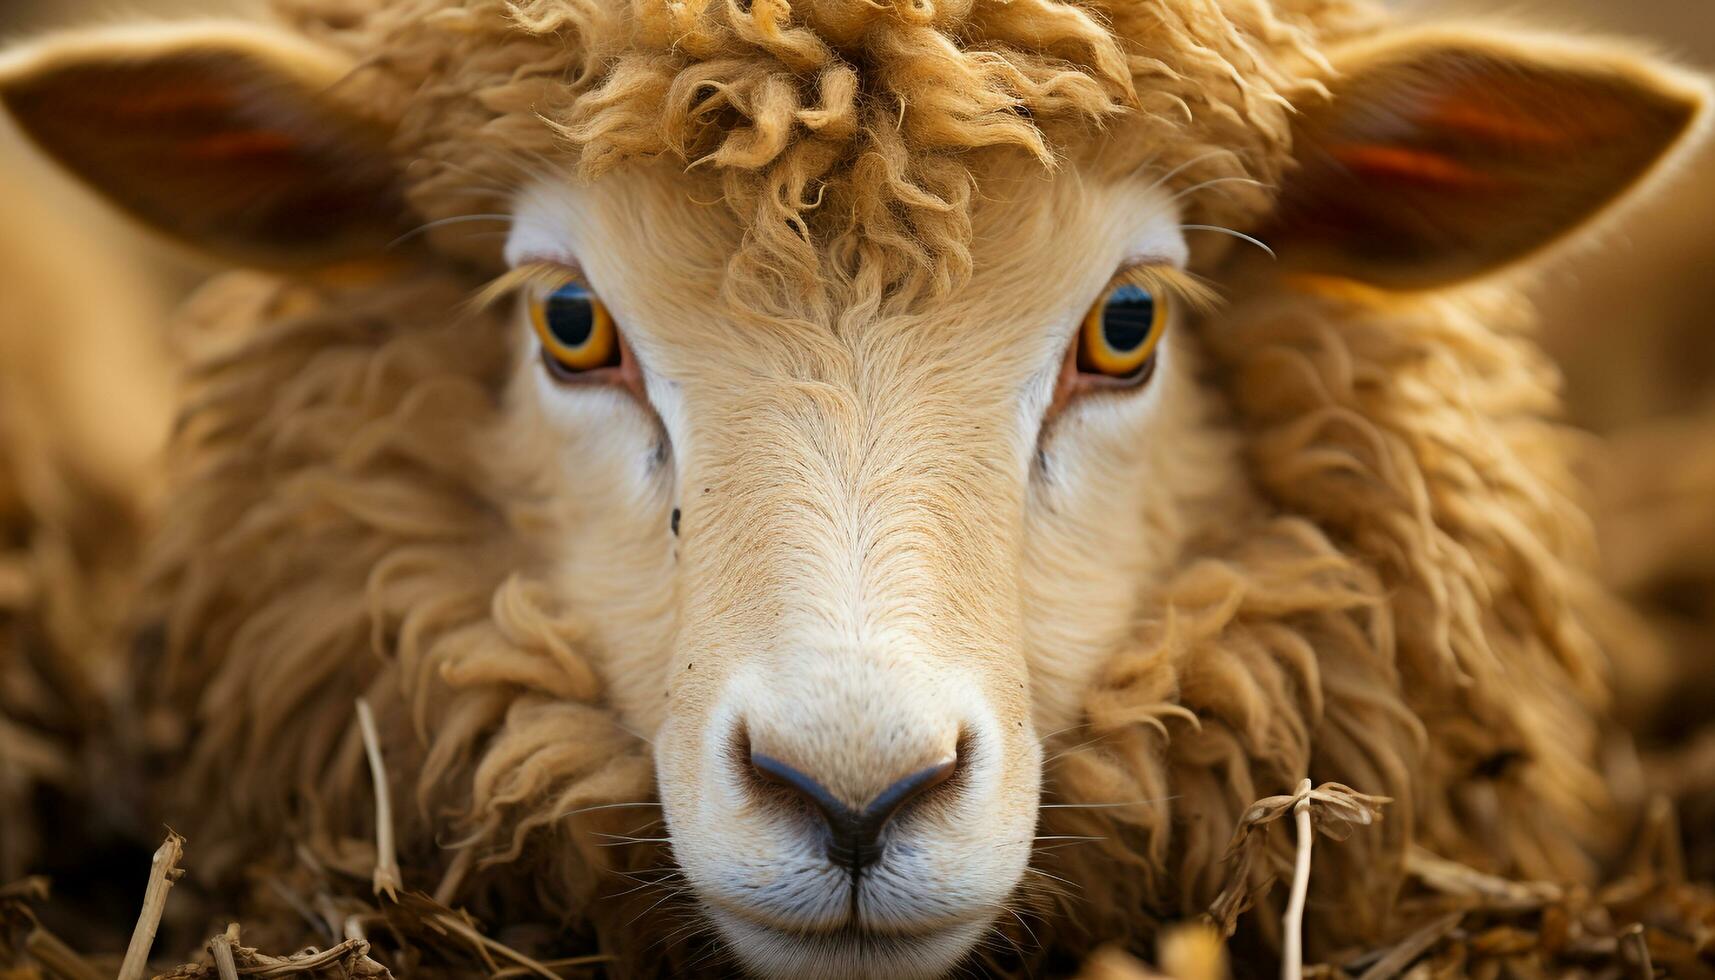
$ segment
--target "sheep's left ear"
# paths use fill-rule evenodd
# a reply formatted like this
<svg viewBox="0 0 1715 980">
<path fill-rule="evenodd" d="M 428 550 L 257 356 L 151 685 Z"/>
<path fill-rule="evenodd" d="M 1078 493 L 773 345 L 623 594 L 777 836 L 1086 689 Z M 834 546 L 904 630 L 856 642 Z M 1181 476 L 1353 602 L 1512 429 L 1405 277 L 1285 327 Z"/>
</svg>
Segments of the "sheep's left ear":
<svg viewBox="0 0 1715 980">
<path fill-rule="evenodd" d="M 1526 257 L 1568 235 L 1639 184 L 1696 128 L 1709 97 L 1703 82 L 1608 46 L 1524 36 L 1424 30 L 1334 51 L 1330 59 L 1337 71 L 1328 96 L 1302 105 L 1295 134 L 1296 171 L 1285 180 L 1276 224 L 1267 237 L 1292 268 L 1350 278 L 1389 288 L 1429 288 L 1477 276 Z"/>
<path fill-rule="evenodd" d="M 187 24 L 84 31 L 37 42 L 0 57 L 0 103 L 44 153 L 124 211 L 158 231 L 224 258 L 270 266 L 299 266 L 338 262 L 374 255 L 398 235 L 405 216 L 397 170 L 388 152 L 390 128 L 342 92 L 354 66 L 348 58 L 277 29 L 244 23 L 195 22 Z"/>
</svg>

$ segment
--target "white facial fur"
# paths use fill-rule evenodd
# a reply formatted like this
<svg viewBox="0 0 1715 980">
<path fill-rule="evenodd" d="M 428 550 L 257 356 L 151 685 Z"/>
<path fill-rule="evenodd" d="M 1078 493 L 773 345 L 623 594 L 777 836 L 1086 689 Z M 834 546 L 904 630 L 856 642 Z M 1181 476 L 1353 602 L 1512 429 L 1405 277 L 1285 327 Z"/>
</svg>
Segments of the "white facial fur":
<svg viewBox="0 0 1715 980">
<path fill-rule="evenodd" d="M 1182 268 L 1187 254 L 1171 200 L 1142 180 L 1096 186 L 1070 173 L 979 210 L 975 276 L 957 295 L 897 315 L 818 322 L 741 321 L 716 296 L 732 229 L 647 172 L 611 176 L 591 187 L 540 186 L 519 197 L 508 259 L 575 265 L 612 312 L 641 366 L 648 404 L 615 387 L 558 383 L 542 370 L 527 323 L 512 397 L 517 432 L 548 456 L 559 586 L 594 626 L 592 645 L 624 722 L 652 740 L 674 854 L 710 917 L 748 968 L 773 976 L 937 976 L 954 966 L 1004 910 L 1031 856 L 1042 758 L 1038 736 L 1077 724 L 1081 694 L 1107 654 L 1128 637 L 1154 583 L 1179 549 L 1184 501 L 1205 493 L 1224 440 L 1206 439 L 1191 466 L 1158 432 L 1185 438 L 1203 424 L 1190 344 L 1171 332 L 1152 378 L 1142 389 L 1091 393 L 1049 414 L 1064 355 L 1082 317 L 1121 266 L 1142 261 Z M 758 782 L 744 751 L 787 759 L 855 809 L 905 774 L 957 757 L 957 775 L 888 823 L 881 857 L 858 877 L 828 860 L 817 818 L 791 794 Z"/>
</svg>

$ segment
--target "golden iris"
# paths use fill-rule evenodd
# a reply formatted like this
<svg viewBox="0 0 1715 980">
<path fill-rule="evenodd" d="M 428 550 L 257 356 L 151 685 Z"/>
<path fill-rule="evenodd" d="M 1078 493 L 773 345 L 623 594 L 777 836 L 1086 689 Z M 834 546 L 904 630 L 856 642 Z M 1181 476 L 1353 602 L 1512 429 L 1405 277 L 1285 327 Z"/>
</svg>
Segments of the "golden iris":
<svg viewBox="0 0 1715 980">
<path fill-rule="evenodd" d="M 531 322 L 549 365 L 566 374 L 576 374 L 619 365 L 621 357 L 615 324 L 605 305 L 588 290 L 576 283 L 567 283 L 549 291 L 531 296 L 529 311 Z"/>
<path fill-rule="evenodd" d="M 1084 373 L 1125 380 L 1140 379 L 1154 356 L 1168 320 L 1168 304 L 1166 297 L 1136 285 L 1121 285 L 1110 291 L 1090 309 L 1084 320 L 1079 341 L 1078 368 Z"/>
</svg>

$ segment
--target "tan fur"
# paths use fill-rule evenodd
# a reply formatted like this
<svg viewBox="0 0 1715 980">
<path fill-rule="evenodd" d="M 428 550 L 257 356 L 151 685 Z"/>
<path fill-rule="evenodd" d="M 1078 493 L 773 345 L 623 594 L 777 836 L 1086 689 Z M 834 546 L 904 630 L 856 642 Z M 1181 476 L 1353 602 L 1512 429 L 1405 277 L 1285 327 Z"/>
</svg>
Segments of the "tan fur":
<svg viewBox="0 0 1715 980">
<path fill-rule="evenodd" d="M 348 30 L 320 4 L 288 2 L 275 5 L 301 29 L 353 51 L 369 66 L 350 81 L 370 100 L 401 99 L 399 150 L 419 162 L 411 175 L 413 201 L 430 219 L 480 210 L 468 196 L 491 181 L 508 190 L 571 145 L 579 172 L 594 177 L 628 160 L 667 154 L 710 176 L 700 200 L 717 199 L 751 230 L 732 277 L 759 304 L 777 278 L 799 285 L 864 275 L 887 285 L 918 274 L 943 290 L 968 270 L 969 211 L 976 178 L 961 157 L 974 148 L 1017 147 L 1047 164 L 1063 154 L 1064 136 L 1095 135 L 1123 120 L 1146 119 L 1164 137 L 1156 148 L 1164 171 L 1191 161 L 1177 185 L 1237 174 L 1275 183 L 1287 158 L 1288 95 L 1317 64 L 1316 43 L 1356 30 L 1374 16 L 1363 4 L 1344 0 L 1294 0 L 1285 16 L 1262 4 L 1162 3 L 1080 9 L 1036 0 L 1006 4 L 760 3 L 744 8 L 725 2 L 609 7 L 549 0 L 512 4 L 491 0 L 451 7 L 437 0 L 386 4 Z M 1194 217 L 1220 224 L 1266 207 L 1265 195 L 1231 183 L 1224 193 L 1200 198 Z M 812 250 L 798 229 L 828 243 Z M 860 76 L 849 66 L 855 61 L 875 65 Z"/>
<path fill-rule="evenodd" d="M 1126 255 L 1115 231 L 1173 205 L 1179 222 L 1257 229 L 1292 168 L 1292 114 L 1339 82 L 1323 54 L 1383 23 L 1361 2 L 1158 0 L 1134 4 L 773 2 L 608 6 L 552 0 L 356 4 L 279 0 L 288 22 L 358 62 L 333 92 L 392 122 L 409 198 L 427 221 L 511 207 L 578 239 L 578 259 L 663 385 L 650 415 L 623 395 L 572 402 L 545 380 L 515 316 L 463 303 L 500 264 L 492 243 L 457 225 L 430 233 L 441 257 L 413 268 L 293 282 L 240 273 L 212 282 L 184 316 L 197 367 L 169 462 L 174 488 L 150 551 L 140 625 L 163 641 L 135 665 L 157 702 L 192 715 L 165 813 L 240 858 L 303 839 L 330 856 L 340 838 L 368 835 L 369 788 L 350 703 L 367 695 L 385 730 L 411 883 L 518 918 L 589 922 L 629 969 L 685 962 L 706 940 L 636 925 L 652 901 L 612 901 L 613 875 L 664 860 L 650 845 L 607 847 L 666 802 L 674 855 L 706 908 L 732 866 L 757 876 L 786 862 L 763 802 L 722 803 L 730 734 L 818 763 L 833 793 L 854 802 L 968 735 L 981 747 L 962 797 L 923 814 L 943 892 L 1015 910 L 1028 959 L 1111 939 L 1138 944 L 1155 922 L 1200 913 L 1218 888 L 1226 839 L 1247 804 L 1311 776 L 1394 798 L 1386 822 L 1320 856 L 1311 930 L 1323 946 L 1383 937 L 1411 844 L 1508 873 L 1586 880 L 1614 831 L 1594 761 L 1608 667 L 1587 626 L 1589 530 L 1569 494 L 1552 372 L 1531 345 L 1516 284 L 1496 281 L 1410 297 L 1239 264 L 1198 243 L 1192 268 L 1221 277 L 1232 306 L 1207 314 L 1186 305 L 1147 396 L 1055 416 L 1040 438 L 1015 401 L 1041 371 L 1042 325 L 1077 316 Z M 1068 892 L 1019 876 L 1034 834 L 1098 838 L 1034 857 Z M 671 461 L 672 488 L 638 475 L 645 449 Z"/>
</svg>

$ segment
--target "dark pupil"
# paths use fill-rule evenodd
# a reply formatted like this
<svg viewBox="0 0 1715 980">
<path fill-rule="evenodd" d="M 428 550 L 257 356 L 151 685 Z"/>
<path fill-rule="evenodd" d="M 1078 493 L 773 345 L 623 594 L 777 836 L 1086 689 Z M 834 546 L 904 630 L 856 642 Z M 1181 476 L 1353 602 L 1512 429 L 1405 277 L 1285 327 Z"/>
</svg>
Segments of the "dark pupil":
<svg viewBox="0 0 1715 980">
<path fill-rule="evenodd" d="M 567 286 L 550 295 L 546 302 L 546 322 L 556 341 L 569 348 L 581 347 L 589 341 L 594 327 L 594 313 L 589 294 L 579 286 Z"/>
<path fill-rule="evenodd" d="M 1104 340 L 1112 350 L 1123 353 L 1135 350 L 1144 344 L 1150 334 L 1155 316 L 1155 300 L 1150 292 L 1135 286 L 1124 286 L 1114 292 L 1105 305 L 1102 325 Z"/>
</svg>

